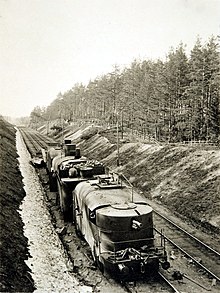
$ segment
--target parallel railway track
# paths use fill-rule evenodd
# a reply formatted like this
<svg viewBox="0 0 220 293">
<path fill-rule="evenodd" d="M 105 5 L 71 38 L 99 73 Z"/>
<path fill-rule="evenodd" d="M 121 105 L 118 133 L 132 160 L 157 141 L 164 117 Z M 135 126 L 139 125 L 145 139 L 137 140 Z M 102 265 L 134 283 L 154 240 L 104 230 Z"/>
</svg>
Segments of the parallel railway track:
<svg viewBox="0 0 220 293">
<path fill-rule="evenodd" d="M 32 157 L 34 156 L 41 151 L 42 148 L 46 149 L 48 147 L 49 143 L 53 142 L 54 143 L 55 141 L 53 139 L 46 137 L 42 135 L 36 131 L 32 130 L 29 130 L 25 128 L 19 128 L 19 130 L 28 149 Z"/>
<path fill-rule="evenodd" d="M 158 226 L 163 228 L 163 233 L 165 236 L 166 240 L 188 257 L 197 265 L 201 268 L 208 273 L 208 275 L 220 282 L 220 252 L 208 245 L 191 234 L 179 226 L 169 219 L 158 212 L 154 211 L 154 219 Z M 159 233 L 162 233 L 156 228 L 154 229 Z"/>
<path fill-rule="evenodd" d="M 172 284 L 169 280 L 163 273 L 159 272 L 157 278 L 154 282 L 159 282 L 161 283 L 161 287 L 160 292 L 163 292 L 165 289 L 166 288 L 170 291 L 168 292 L 177 293 L 182 293 L 182 287 L 177 285 Z M 124 286 L 129 293 L 147 292 L 146 289 L 146 283 L 149 281 L 144 281 L 144 280 L 142 281 L 137 281 L 135 285 L 133 285 L 129 283 L 124 284 Z M 179 287 L 181 288 L 176 288 Z M 165 292 L 167 292 L 166 290 Z"/>
</svg>

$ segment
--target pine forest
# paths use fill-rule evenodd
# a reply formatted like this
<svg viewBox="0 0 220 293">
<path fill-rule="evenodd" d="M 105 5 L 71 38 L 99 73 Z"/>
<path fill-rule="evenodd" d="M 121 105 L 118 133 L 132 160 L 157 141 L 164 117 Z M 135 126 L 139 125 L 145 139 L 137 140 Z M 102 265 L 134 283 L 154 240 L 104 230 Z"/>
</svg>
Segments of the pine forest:
<svg viewBox="0 0 220 293">
<path fill-rule="evenodd" d="M 154 61 L 150 60 L 139 61 L 135 59 L 128 67 L 120 69 L 116 64 L 111 72 L 90 81 L 86 86 L 79 83 L 63 94 L 59 93 L 52 103 L 46 108 L 37 107 L 31 112 L 31 127 L 50 121 L 58 120 L 57 127 L 61 127 L 63 123 L 68 123 L 77 121 L 93 123 L 97 123 L 107 127 L 118 127 L 123 139 L 123 133 L 128 131 L 137 133 L 143 137 L 150 137 L 161 142 L 187 142 L 191 141 L 220 142 L 220 54 L 218 44 L 218 38 L 212 37 L 204 45 L 198 38 L 188 57 L 185 47 L 182 43 L 175 49 L 171 49 L 168 53 L 165 61 L 158 60 Z"/>
</svg>

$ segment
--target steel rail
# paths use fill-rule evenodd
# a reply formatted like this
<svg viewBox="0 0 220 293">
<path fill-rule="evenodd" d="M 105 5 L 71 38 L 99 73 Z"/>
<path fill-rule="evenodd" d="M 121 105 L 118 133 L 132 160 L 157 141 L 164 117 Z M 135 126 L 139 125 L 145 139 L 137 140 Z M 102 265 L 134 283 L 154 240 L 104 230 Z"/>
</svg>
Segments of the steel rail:
<svg viewBox="0 0 220 293">
<path fill-rule="evenodd" d="M 43 148 L 47 147 L 49 142 L 51 142 L 46 138 L 45 138 L 36 132 L 37 133 L 31 133 L 30 131 L 22 129 L 18 127 L 18 129 L 20 132 L 25 143 L 26 144 L 30 154 L 31 154 L 32 157 Z"/>
<path fill-rule="evenodd" d="M 160 272 L 158 272 L 159 276 L 170 286 L 175 293 L 182 293 L 177 289 L 176 289 L 174 285 Z"/>
<path fill-rule="evenodd" d="M 26 145 L 28 150 L 31 155 L 31 156 L 35 153 L 33 152 L 37 152 L 39 150 L 37 146 L 36 148 L 36 143 L 35 141 L 29 133 L 24 131 L 22 128 L 22 130 L 18 128 Z"/>
<path fill-rule="evenodd" d="M 217 276 L 207 268 L 198 261 L 186 251 L 177 244 L 174 242 L 169 238 L 163 234 L 164 238 L 168 241 L 175 247 L 179 249 L 182 253 L 186 255 L 192 260 L 199 266 L 212 276 L 214 278 L 219 281 L 220 281 L 220 277 Z M 154 228 L 156 232 L 159 232 L 157 233 L 161 234 L 161 232 L 155 228 Z"/>
<path fill-rule="evenodd" d="M 202 241 L 185 230 L 179 226 L 169 219 L 158 212 L 154 210 L 154 214 L 155 213 L 164 219 L 175 227 L 177 228 L 188 236 L 202 245 L 209 250 L 215 254 L 220 257 L 220 252 L 217 251 Z"/>
</svg>

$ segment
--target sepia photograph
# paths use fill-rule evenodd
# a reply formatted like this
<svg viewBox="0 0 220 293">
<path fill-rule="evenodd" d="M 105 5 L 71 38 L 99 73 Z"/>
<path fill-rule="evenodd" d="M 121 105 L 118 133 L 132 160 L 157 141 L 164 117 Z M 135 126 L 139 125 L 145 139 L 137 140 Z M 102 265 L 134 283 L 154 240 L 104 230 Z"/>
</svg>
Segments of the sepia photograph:
<svg viewBox="0 0 220 293">
<path fill-rule="evenodd" d="M 190 293 L 220 292 L 220 0 L 0 0 L 0 292 L 73 293 Z"/>
</svg>

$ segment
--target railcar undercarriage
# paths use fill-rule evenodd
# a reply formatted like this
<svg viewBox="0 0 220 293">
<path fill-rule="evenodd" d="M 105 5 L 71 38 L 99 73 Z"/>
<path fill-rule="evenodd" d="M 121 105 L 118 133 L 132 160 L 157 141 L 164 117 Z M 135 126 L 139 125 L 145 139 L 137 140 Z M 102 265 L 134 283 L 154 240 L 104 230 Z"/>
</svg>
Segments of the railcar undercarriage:
<svg viewBox="0 0 220 293">
<path fill-rule="evenodd" d="M 137 250 L 133 248 L 128 248 L 115 252 L 110 252 L 102 253 L 100 256 L 101 261 L 108 272 L 112 274 L 117 278 L 121 280 L 142 278 L 147 276 L 156 274 L 158 272 L 160 264 L 164 269 L 168 269 L 170 266 L 169 262 L 167 261 L 167 257 L 163 247 L 153 247 L 149 249 L 142 248 L 141 250 Z"/>
</svg>

